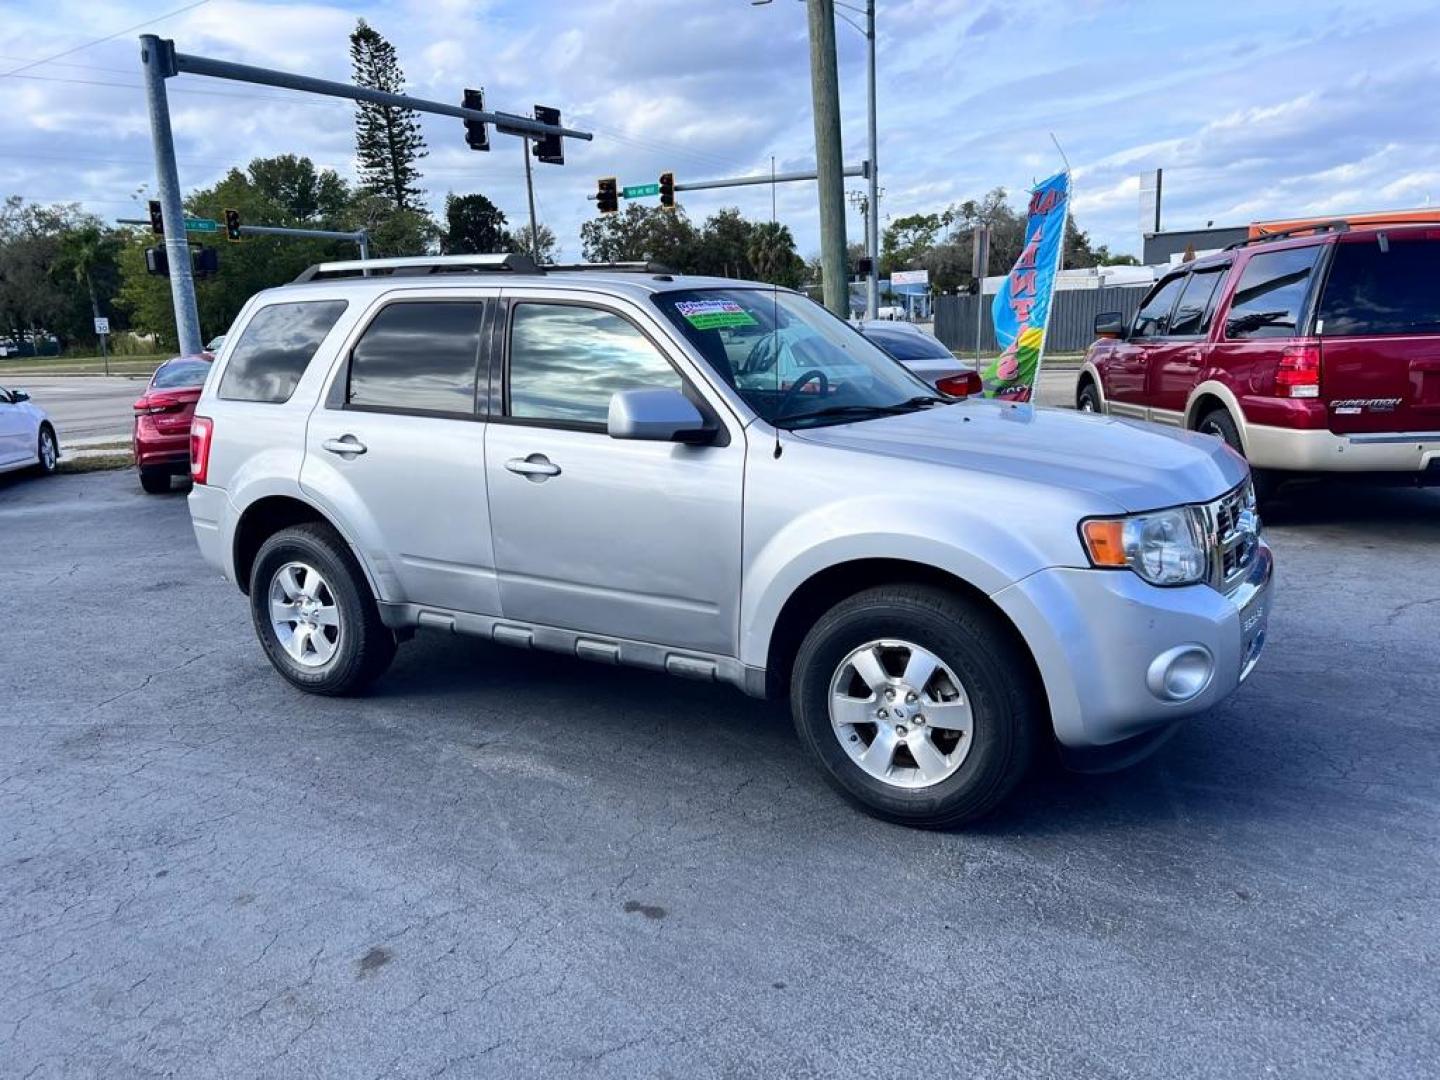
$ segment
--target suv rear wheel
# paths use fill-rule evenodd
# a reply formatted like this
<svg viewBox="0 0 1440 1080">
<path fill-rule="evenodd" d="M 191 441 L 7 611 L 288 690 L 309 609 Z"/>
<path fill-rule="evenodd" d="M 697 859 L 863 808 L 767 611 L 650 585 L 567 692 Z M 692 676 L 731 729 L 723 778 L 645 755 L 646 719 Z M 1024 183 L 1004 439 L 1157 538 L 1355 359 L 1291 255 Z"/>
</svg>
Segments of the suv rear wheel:
<svg viewBox="0 0 1440 1080">
<path fill-rule="evenodd" d="M 327 525 L 308 523 L 279 531 L 263 543 L 253 564 L 250 582 L 251 615 L 259 638 L 272 664 L 290 683 L 307 692 L 341 696 L 361 690 L 387 669 L 397 649 L 394 634 L 384 625 L 364 575 L 344 541 Z"/>
<path fill-rule="evenodd" d="M 1077 395 L 1077 409 L 1082 412 L 1099 413 L 1102 409 L 1098 390 L 1092 381 L 1087 379 L 1082 384 Z"/>
<path fill-rule="evenodd" d="M 1201 417 L 1196 427 L 1197 431 L 1219 437 L 1243 457 L 1244 451 L 1237 426 L 1226 408 L 1214 408 Z M 1257 502 L 1263 502 L 1273 494 L 1277 481 L 1274 474 L 1266 470 L 1252 469 L 1252 480 Z"/>
<path fill-rule="evenodd" d="M 927 586 L 900 585 L 868 590 L 840 603 L 818 620 L 798 651 L 792 682 L 792 711 L 801 742 L 817 757 L 832 785 L 863 808 L 885 819 L 926 827 L 953 827 L 979 818 L 998 805 L 1027 771 L 1033 752 L 1036 707 L 1028 680 L 1016 677 L 1012 643 L 986 612 L 951 592 Z"/>
</svg>

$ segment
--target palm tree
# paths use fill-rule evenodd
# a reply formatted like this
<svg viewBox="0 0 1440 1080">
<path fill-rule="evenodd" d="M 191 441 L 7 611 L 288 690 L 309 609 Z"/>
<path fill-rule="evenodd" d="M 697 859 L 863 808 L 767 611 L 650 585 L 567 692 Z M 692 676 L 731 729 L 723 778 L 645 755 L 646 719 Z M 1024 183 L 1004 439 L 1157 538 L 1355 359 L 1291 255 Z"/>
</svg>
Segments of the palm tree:
<svg viewBox="0 0 1440 1080">
<path fill-rule="evenodd" d="M 755 225 L 746 254 L 758 280 L 790 287 L 798 285 L 804 269 L 803 261 L 796 252 L 793 237 L 787 226 L 774 222 L 768 222 Z"/>
<path fill-rule="evenodd" d="M 102 315 L 94 282 L 96 270 L 115 261 L 119 242 L 115 235 L 104 231 L 96 225 L 86 225 L 69 231 L 62 237 L 54 266 L 54 273 L 70 278 L 77 284 L 84 286 L 88 294 L 93 317 L 99 319 Z M 109 374 L 108 352 L 102 337 L 99 343 L 106 360 L 106 373 Z"/>
</svg>

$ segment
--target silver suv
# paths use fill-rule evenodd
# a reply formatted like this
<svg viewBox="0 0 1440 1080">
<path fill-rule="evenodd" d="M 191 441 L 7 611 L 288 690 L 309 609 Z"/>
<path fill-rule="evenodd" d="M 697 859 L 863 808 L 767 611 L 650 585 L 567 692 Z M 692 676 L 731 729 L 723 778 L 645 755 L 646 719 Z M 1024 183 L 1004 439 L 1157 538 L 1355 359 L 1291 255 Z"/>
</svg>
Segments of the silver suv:
<svg viewBox="0 0 1440 1080">
<path fill-rule="evenodd" d="M 964 823 L 997 805 L 1047 743 L 1084 768 L 1132 758 L 1160 741 L 1179 719 L 1220 702 L 1248 676 L 1264 643 L 1272 560 L 1253 511 L 1246 463 L 1218 439 L 1109 418 L 939 395 L 845 323 L 794 291 L 730 280 L 674 276 L 655 267 L 537 268 L 516 255 L 327 263 L 251 300 L 234 324 L 198 404 L 193 436 L 191 514 L 201 552 L 249 597 L 256 632 L 276 670 L 299 689 L 328 695 L 355 692 L 380 675 L 416 628 L 473 634 L 500 643 L 731 684 L 754 696 L 788 696 L 800 739 L 839 791 L 886 818 L 933 827 Z"/>
</svg>

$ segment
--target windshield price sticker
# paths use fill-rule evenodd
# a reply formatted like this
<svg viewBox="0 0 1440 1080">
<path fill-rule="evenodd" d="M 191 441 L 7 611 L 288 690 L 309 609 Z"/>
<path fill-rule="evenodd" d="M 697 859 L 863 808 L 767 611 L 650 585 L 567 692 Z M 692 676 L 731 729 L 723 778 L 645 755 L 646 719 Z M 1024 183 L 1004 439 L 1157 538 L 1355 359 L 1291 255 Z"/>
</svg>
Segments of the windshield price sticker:
<svg viewBox="0 0 1440 1080">
<path fill-rule="evenodd" d="M 712 300 L 677 301 L 675 305 L 677 311 L 694 327 L 701 330 L 728 327 L 759 325 L 756 320 L 733 300 L 718 299 Z"/>
</svg>

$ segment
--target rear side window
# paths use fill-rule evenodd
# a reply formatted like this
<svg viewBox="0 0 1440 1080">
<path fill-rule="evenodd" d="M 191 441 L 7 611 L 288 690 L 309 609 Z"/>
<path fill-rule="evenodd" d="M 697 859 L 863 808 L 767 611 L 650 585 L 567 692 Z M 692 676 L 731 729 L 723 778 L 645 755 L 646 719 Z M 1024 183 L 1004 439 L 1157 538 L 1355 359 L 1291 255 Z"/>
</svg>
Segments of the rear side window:
<svg viewBox="0 0 1440 1080">
<path fill-rule="evenodd" d="M 1216 267 L 1194 271 L 1187 280 L 1170 322 L 1169 333 L 1173 336 L 1199 336 L 1208 330 L 1217 287 L 1228 267 Z"/>
<path fill-rule="evenodd" d="M 1184 275 L 1178 275 L 1164 280 L 1143 304 L 1137 313 L 1131 338 L 1159 337 L 1168 333 L 1170 314 L 1186 280 Z"/>
<path fill-rule="evenodd" d="M 1337 244 L 1319 311 L 1324 336 L 1396 335 L 1440 333 L 1440 238 L 1379 233 L 1374 238 Z"/>
<path fill-rule="evenodd" d="M 509 372 L 509 416 L 520 418 L 602 426 L 607 422 L 610 397 L 619 390 L 669 387 L 683 390 L 683 380 L 646 336 L 628 320 L 607 311 L 575 305 L 524 303 L 515 306 L 511 329 Z"/>
<path fill-rule="evenodd" d="M 288 401 L 317 349 L 348 305 L 342 300 L 274 304 L 261 309 L 249 322 L 234 348 L 221 381 L 219 396 L 227 400 L 278 403 Z"/>
<path fill-rule="evenodd" d="M 1313 245 L 1304 247 L 1257 254 L 1247 264 L 1235 289 L 1225 324 L 1227 339 L 1256 339 L 1295 336 L 1299 331 L 1321 246 Z"/>
<path fill-rule="evenodd" d="M 474 415 L 480 336 L 484 307 L 483 302 L 406 302 L 391 303 L 378 312 L 351 353 L 346 402 L 350 407 L 382 411 L 463 416 Z"/>
</svg>

